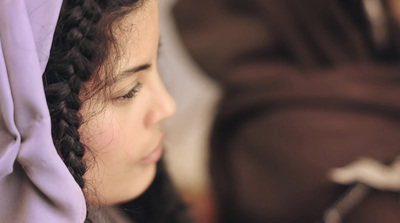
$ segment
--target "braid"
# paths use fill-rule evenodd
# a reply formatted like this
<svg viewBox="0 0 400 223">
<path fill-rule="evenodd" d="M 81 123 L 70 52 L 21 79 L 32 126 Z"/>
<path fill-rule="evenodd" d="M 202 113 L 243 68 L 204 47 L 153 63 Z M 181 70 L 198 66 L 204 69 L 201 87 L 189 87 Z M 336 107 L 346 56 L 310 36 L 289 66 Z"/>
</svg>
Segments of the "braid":
<svg viewBox="0 0 400 223">
<path fill-rule="evenodd" d="M 47 103 L 50 111 L 52 128 L 52 135 L 55 146 L 60 156 L 77 183 L 82 189 L 86 186 L 83 177 L 86 171 L 86 166 L 83 160 L 85 152 L 85 147 L 80 141 L 79 129 L 82 119 L 79 113 L 82 103 L 79 95 L 83 83 L 89 80 L 98 81 L 94 75 L 106 60 L 109 50 L 113 43 L 113 39 L 111 27 L 114 22 L 121 18 L 136 6 L 140 6 L 138 0 L 64 0 L 55 32 L 48 62 L 43 78 Z M 179 200 L 166 174 L 162 164 L 160 164 L 158 176 L 149 193 L 143 196 L 146 202 L 139 198 L 138 202 L 147 206 L 159 214 L 158 222 L 162 222 L 162 217 L 166 217 L 174 222 L 184 223 L 188 222 L 186 208 Z M 87 223 L 91 222 L 88 216 L 85 221 Z M 103 87 L 103 83 L 96 83 Z M 160 203 L 159 197 L 164 201 Z"/>
<path fill-rule="evenodd" d="M 83 174 L 87 171 L 82 159 L 85 150 L 84 146 L 80 141 L 78 130 L 81 122 L 81 118 L 78 113 L 82 102 L 78 96 L 83 82 L 88 80 L 94 71 L 94 63 L 95 59 L 93 39 L 94 30 L 95 26 L 91 25 L 99 22 L 101 10 L 93 0 L 68 0 L 63 3 L 60 16 L 55 32 L 51 51 L 49 61 L 44 74 L 44 82 L 47 101 L 51 116 L 53 141 L 58 152 L 74 178 L 82 189 L 84 186 Z"/>
</svg>

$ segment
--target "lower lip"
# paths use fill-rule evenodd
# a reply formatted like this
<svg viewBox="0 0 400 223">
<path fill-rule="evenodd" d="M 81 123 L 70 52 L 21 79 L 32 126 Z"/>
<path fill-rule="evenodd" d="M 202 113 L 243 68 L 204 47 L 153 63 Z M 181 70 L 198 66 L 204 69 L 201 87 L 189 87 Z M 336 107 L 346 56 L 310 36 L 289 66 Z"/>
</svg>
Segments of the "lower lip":
<svg viewBox="0 0 400 223">
<path fill-rule="evenodd" d="M 162 145 L 160 145 L 147 156 L 142 160 L 142 163 L 146 164 L 150 164 L 158 162 L 161 158 L 162 154 Z"/>
</svg>

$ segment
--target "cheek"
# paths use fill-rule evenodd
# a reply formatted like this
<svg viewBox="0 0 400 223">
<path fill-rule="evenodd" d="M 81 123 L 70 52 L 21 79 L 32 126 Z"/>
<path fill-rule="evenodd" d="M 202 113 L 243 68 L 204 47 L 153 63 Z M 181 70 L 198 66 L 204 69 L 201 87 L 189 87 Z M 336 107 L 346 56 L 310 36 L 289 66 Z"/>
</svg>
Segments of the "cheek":
<svg viewBox="0 0 400 223">
<path fill-rule="evenodd" d="M 81 141 L 86 145 L 89 150 L 87 158 L 89 159 L 89 163 L 96 162 L 96 166 L 100 166 L 104 165 L 108 172 L 114 172 L 123 171 L 123 168 L 128 168 L 136 163 L 141 159 L 143 144 L 141 134 L 143 133 L 142 124 L 136 115 L 128 115 L 120 111 L 107 111 L 90 120 L 87 124 L 82 126 L 80 130 L 81 134 Z"/>
<path fill-rule="evenodd" d="M 134 198 L 140 195 L 150 184 L 155 174 L 155 165 L 145 166 L 141 163 L 145 149 L 146 137 L 143 136 L 143 131 L 139 120 L 134 116 L 122 116 L 117 113 L 111 113 L 95 120 L 82 127 L 82 140 L 91 152 L 87 153 L 84 158 L 89 165 L 89 168 L 84 177 L 87 183 L 88 187 L 85 191 L 87 202 L 95 205 L 100 204 L 104 205 L 114 204 Z"/>
</svg>

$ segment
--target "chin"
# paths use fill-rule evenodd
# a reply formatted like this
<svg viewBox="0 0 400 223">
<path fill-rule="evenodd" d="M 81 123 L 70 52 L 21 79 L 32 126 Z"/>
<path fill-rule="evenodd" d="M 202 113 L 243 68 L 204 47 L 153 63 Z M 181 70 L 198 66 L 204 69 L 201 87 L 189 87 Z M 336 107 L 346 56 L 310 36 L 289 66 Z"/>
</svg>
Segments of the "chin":
<svg viewBox="0 0 400 223">
<path fill-rule="evenodd" d="M 135 186 L 132 187 L 132 191 L 130 194 L 129 198 L 121 202 L 126 202 L 128 201 L 136 198 L 143 194 L 149 187 L 153 181 L 155 177 L 157 168 L 156 165 L 157 164 L 151 164 L 147 167 L 148 169 L 142 174 L 144 175 L 139 177 L 134 181 Z"/>
<path fill-rule="evenodd" d="M 99 184 L 95 189 L 91 188 L 87 188 L 84 190 L 86 198 L 87 203 L 92 206 L 103 206 L 116 205 L 122 203 L 127 202 L 134 199 L 138 197 L 146 191 L 153 181 L 156 174 L 156 163 L 152 164 L 149 164 L 142 168 L 141 169 L 138 174 L 130 177 L 126 177 L 110 182 Z"/>
</svg>

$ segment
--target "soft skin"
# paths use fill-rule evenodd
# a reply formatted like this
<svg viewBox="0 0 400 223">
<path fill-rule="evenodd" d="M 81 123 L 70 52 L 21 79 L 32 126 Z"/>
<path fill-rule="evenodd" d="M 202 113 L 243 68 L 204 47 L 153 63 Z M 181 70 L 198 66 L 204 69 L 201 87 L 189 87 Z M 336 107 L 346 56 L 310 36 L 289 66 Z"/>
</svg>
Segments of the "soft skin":
<svg viewBox="0 0 400 223">
<path fill-rule="evenodd" d="M 84 102 L 81 112 L 84 122 L 80 128 L 81 140 L 88 149 L 84 158 L 89 167 L 84 177 L 88 186 L 84 189 L 88 205 L 111 205 L 130 200 L 140 195 L 151 183 L 155 175 L 156 164 L 160 157 L 161 153 L 164 134 L 160 123 L 175 112 L 175 104 L 161 82 L 156 65 L 159 41 L 159 28 L 158 5 L 156 0 L 149 0 L 138 9 L 134 10 L 115 25 L 114 29 L 119 53 L 113 71 L 117 78 L 107 94 L 94 97 Z M 90 81 L 86 84 L 86 89 L 90 89 Z"/>
</svg>

